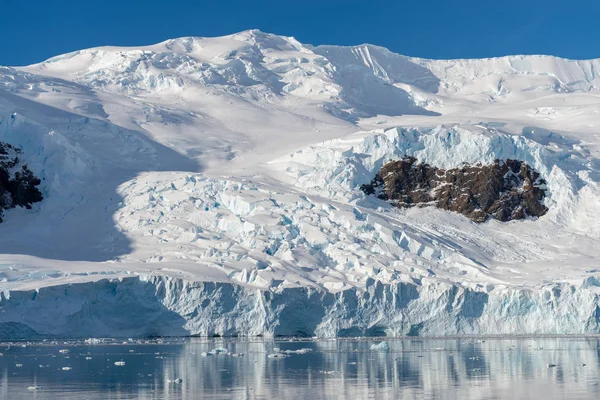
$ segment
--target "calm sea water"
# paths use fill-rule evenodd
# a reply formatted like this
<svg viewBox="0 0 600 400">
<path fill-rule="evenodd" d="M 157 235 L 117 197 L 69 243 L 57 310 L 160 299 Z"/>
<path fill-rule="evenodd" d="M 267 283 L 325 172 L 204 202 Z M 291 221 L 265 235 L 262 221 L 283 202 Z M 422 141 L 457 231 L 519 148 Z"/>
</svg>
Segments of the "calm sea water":
<svg viewBox="0 0 600 400">
<path fill-rule="evenodd" d="M 361 399 L 365 398 L 444 399 L 600 399 L 600 343 L 599 339 L 545 338 L 541 339 L 487 340 L 386 340 L 389 351 L 372 350 L 371 346 L 381 341 L 373 339 L 296 341 L 288 340 L 198 339 L 142 341 L 107 341 L 91 344 L 83 342 L 58 342 L 0 343 L 0 399 L 193 399 L 210 398 L 233 399 Z M 219 348 L 230 354 L 203 355 Z"/>
</svg>

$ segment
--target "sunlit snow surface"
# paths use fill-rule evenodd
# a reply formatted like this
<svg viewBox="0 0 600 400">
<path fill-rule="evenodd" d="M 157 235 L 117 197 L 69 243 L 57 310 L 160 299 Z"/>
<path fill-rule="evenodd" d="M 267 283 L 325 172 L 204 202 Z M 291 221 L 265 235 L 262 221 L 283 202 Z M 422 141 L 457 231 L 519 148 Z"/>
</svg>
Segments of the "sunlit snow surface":
<svg viewBox="0 0 600 400">
<path fill-rule="evenodd" d="M 434 61 L 405 57 L 371 45 L 348 47 L 304 45 L 292 38 L 250 31 L 219 38 L 182 38 L 143 48 L 96 48 L 60 56 L 23 68 L 0 68 L 0 140 L 22 148 L 25 160 L 42 181 L 45 200 L 30 210 L 10 210 L 0 226 L 0 337 L 172 335 L 348 335 L 363 334 L 414 335 L 500 333 L 591 333 L 600 331 L 599 268 L 600 214 L 600 60 L 575 61 L 543 56 L 519 56 L 481 60 Z M 547 215 L 536 220 L 475 224 L 462 215 L 430 208 L 401 210 L 364 195 L 356 188 L 370 181 L 384 162 L 408 155 L 441 168 L 511 158 L 527 161 L 548 182 Z"/>
<path fill-rule="evenodd" d="M 596 399 L 600 395 L 598 345 L 597 338 L 567 338 L 457 339 L 399 340 L 395 339 L 319 340 L 292 341 L 288 339 L 268 340 L 256 339 L 122 340 L 115 341 L 99 339 L 74 342 L 61 341 L 0 343 L 0 397 L 8 399 L 188 399 L 204 398 L 219 399 L 310 398 L 323 399 L 491 399 Z"/>
</svg>

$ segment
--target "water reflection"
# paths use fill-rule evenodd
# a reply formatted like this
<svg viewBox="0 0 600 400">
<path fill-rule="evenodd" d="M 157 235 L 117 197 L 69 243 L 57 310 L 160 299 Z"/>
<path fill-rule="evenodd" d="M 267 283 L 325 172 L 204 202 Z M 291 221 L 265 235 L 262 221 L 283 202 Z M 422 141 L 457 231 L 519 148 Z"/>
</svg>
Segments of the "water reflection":
<svg viewBox="0 0 600 400">
<path fill-rule="evenodd" d="M 188 340 L 141 344 L 132 342 L 90 345 L 82 343 L 59 343 L 0 344 L 0 399 L 81 399 L 191 399 L 206 398 L 267 399 L 276 398 L 295 399 L 318 398 L 347 399 L 359 398 L 448 399 L 594 399 L 600 396 L 598 384 L 600 378 L 599 343 L 596 339 L 546 338 L 541 339 L 487 340 L 388 340 L 389 352 L 371 351 L 372 340 L 293 341 L 289 340 Z M 308 349 L 305 354 L 291 354 L 285 358 L 268 358 L 278 347 L 282 352 Z M 230 355 L 204 355 L 219 346 L 227 349 Z M 182 383 L 168 382 L 181 377 Z M 114 364 L 124 360 L 124 367 Z"/>
</svg>

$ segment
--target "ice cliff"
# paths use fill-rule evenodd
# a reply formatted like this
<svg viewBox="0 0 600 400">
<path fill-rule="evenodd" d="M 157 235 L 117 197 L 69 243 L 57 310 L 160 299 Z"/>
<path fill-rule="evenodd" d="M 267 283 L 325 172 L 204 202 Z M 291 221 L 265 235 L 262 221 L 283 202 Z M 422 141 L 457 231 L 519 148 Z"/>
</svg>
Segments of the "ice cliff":
<svg viewBox="0 0 600 400">
<path fill-rule="evenodd" d="M 349 289 L 335 293 L 303 287 L 289 288 L 278 291 L 262 291 L 230 283 L 214 282 L 199 282 L 154 276 L 45 287 L 38 290 L 3 292 L 0 298 L 0 338 L 99 337 L 177 336 L 188 335 L 213 336 L 309 336 L 332 337 L 363 336 L 419 336 L 558 334 L 591 334 L 599 332 L 598 315 L 600 308 L 600 292 L 596 281 L 585 281 L 580 286 L 562 285 L 531 291 L 514 288 L 499 290 L 462 288 L 448 283 L 430 282 L 420 285 L 405 283 L 386 284 L 368 279 L 363 289 Z"/>
</svg>

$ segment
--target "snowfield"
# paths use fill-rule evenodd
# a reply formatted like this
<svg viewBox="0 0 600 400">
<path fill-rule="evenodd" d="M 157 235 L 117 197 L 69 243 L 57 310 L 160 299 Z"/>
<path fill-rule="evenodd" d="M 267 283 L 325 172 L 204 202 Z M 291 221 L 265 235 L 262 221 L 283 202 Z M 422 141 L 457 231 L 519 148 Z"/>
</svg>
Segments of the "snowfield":
<svg viewBox="0 0 600 400">
<path fill-rule="evenodd" d="M 28 67 L 0 67 L 0 140 L 21 149 L 23 160 L 42 182 L 43 201 L 28 209 L 6 210 L 0 229 L 0 338 L 73 337 L 124 337 L 158 335 L 292 335 L 311 336 L 406 335 L 585 334 L 600 332 L 600 60 L 573 61 L 547 56 L 518 56 L 479 60 L 428 60 L 406 57 L 372 45 L 349 47 L 303 45 L 294 39 L 253 30 L 218 38 L 180 38 L 141 48 L 105 47 L 70 53 Z M 459 214 L 432 208 L 398 209 L 357 189 L 370 181 L 385 162 L 406 156 L 445 169 L 509 158 L 528 162 L 547 182 L 546 215 L 538 219 L 477 224 Z"/>
</svg>

